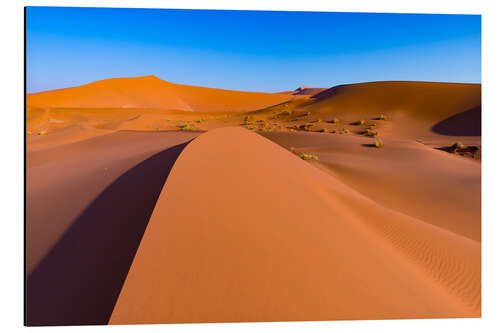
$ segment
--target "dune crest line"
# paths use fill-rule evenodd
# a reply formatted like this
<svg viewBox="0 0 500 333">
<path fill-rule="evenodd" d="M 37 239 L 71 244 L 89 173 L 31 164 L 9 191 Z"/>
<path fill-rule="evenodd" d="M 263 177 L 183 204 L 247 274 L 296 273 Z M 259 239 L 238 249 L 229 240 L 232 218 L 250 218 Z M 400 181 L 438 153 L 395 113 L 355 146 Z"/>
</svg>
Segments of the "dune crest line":
<svg viewBox="0 0 500 333">
<path fill-rule="evenodd" d="M 241 128 L 228 127 L 207 132 L 190 143 L 177 160 L 158 200 L 111 317 L 110 324 L 196 322 L 416 318 L 461 317 L 480 316 L 480 308 L 477 302 L 478 251 L 475 243 L 460 237 L 440 234 L 433 236 L 427 227 L 373 204 L 335 178 L 310 165 L 264 138 Z M 463 273 L 464 277 L 454 281 L 453 276 Z M 384 237 L 377 236 L 372 230 L 378 230 Z M 415 238 L 407 236 L 409 232 L 416 232 Z M 436 241 L 445 236 L 443 245 Z M 325 186 L 329 194 L 325 201 Z M 408 255 L 416 262 L 408 262 Z"/>
</svg>

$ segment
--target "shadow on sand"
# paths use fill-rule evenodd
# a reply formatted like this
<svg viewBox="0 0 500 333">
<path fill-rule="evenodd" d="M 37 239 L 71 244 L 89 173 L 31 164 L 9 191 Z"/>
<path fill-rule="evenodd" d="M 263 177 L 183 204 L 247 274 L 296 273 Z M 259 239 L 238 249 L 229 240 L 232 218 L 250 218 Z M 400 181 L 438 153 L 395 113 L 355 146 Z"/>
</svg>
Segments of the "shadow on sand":
<svg viewBox="0 0 500 333">
<path fill-rule="evenodd" d="M 62 325 L 90 325 L 107 324 L 148 222 L 164 184 L 177 158 L 188 142 L 161 151 L 126 172 L 102 192 L 76 220 L 55 246 L 26 280 L 26 325 L 31 326 Z"/>
<path fill-rule="evenodd" d="M 439 134 L 453 136 L 481 136 L 481 105 L 452 116 L 439 122 L 432 127 L 432 131 Z"/>
</svg>

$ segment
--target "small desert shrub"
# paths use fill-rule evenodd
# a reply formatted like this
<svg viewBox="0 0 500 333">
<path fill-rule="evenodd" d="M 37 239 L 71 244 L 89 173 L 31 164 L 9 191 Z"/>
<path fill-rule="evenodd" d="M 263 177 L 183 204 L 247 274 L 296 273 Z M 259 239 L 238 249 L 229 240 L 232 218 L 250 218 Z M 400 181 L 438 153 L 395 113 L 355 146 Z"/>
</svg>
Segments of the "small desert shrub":
<svg viewBox="0 0 500 333">
<path fill-rule="evenodd" d="M 459 141 L 455 142 L 452 146 L 452 148 L 453 150 L 462 149 L 464 148 L 464 145 Z"/>
<path fill-rule="evenodd" d="M 252 125 L 252 122 L 246 119 L 245 119 L 243 124 L 246 125 Z"/>
<path fill-rule="evenodd" d="M 310 154 L 301 154 L 300 157 L 304 160 L 312 160 L 310 159 L 318 160 L 318 157 L 316 155 Z"/>
<path fill-rule="evenodd" d="M 335 134 L 336 132 L 337 134 L 337 130 L 334 129 L 334 131 L 333 129 L 331 133 Z"/>
<path fill-rule="evenodd" d="M 351 132 L 347 129 L 343 129 L 341 133 L 343 134 L 347 134 Z"/>
<path fill-rule="evenodd" d="M 290 150 L 292 153 L 296 154 L 297 152 L 296 148 L 295 147 L 291 147 Z"/>
<path fill-rule="evenodd" d="M 185 131 L 190 131 L 194 130 L 194 126 L 193 128 L 192 125 L 186 122 L 182 124 L 178 127 L 182 130 Z"/>
<path fill-rule="evenodd" d="M 382 114 L 376 119 L 379 120 L 387 120 L 388 119 L 387 116 L 386 116 L 383 114 Z"/>
<path fill-rule="evenodd" d="M 335 124 L 339 123 L 339 119 L 338 118 L 334 118 L 330 121 L 328 122 Z"/>
<path fill-rule="evenodd" d="M 365 124 L 365 120 L 363 119 L 357 121 L 351 124 L 355 125 L 363 125 Z"/>
<path fill-rule="evenodd" d="M 38 135 L 43 135 L 47 134 L 47 131 L 45 130 L 38 132 Z"/>
<path fill-rule="evenodd" d="M 245 125 L 246 128 L 250 130 L 254 130 L 255 128 L 255 126 L 250 124 Z"/>
<path fill-rule="evenodd" d="M 253 116 L 251 115 L 247 115 L 246 117 L 245 115 L 244 121 L 247 122 L 251 121 L 253 118 Z"/>
<path fill-rule="evenodd" d="M 280 116 L 284 116 L 291 115 L 292 113 L 292 111 L 290 110 L 286 110 L 277 115 Z"/>
<path fill-rule="evenodd" d="M 313 124 L 311 123 L 307 123 L 302 125 L 301 126 L 300 124 L 299 129 L 307 131 L 310 131 L 311 126 L 313 126 Z"/>
<path fill-rule="evenodd" d="M 370 129 L 367 129 L 364 133 L 364 135 L 368 136 L 373 137 L 377 136 L 379 134 L 378 131 Z"/>
<path fill-rule="evenodd" d="M 379 148 L 380 148 L 384 145 L 383 144 L 382 140 L 378 139 L 374 141 L 374 147 Z"/>
<path fill-rule="evenodd" d="M 201 123 L 205 120 L 202 118 L 198 120 L 197 119 L 197 123 Z"/>
<path fill-rule="evenodd" d="M 326 129 L 322 128 L 323 129 L 319 129 L 318 132 L 322 132 L 322 133 L 326 132 Z"/>
</svg>

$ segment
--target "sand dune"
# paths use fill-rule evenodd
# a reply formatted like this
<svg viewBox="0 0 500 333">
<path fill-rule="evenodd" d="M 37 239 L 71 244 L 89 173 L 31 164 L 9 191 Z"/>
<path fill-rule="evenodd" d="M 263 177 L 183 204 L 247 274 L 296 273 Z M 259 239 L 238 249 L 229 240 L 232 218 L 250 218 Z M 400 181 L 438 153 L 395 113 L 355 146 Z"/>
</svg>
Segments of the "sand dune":
<svg viewBox="0 0 500 333">
<path fill-rule="evenodd" d="M 374 82 L 338 86 L 318 92 L 305 87 L 289 94 L 250 93 L 177 85 L 152 77 L 103 80 L 79 87 L 28 95 L 27 120 L 27 221 L 27 325 L 47 325 L 358 319 L 468 317 L 480 317 L 481 168 L 480 160 L 448 153 L 455 140 L 476 149 L 481 145 L 481 85 L 419 82 Z M 320 160 L 302 161 L 299 153 L 315 154 Z M 375 137 L 383 140 L 384 148 L 372 148 Z M 367 129 L 377 132 L 374 137 L 366 136 Z M 387 120 L 376 119 L 382 113 Z"/>
<path fill-rule="evenodd" d="M 145 108 L 197 111 L 242 111 L 258 109 L 285 101 L 290 97 L 285 94 L 280 94 L 245 92 L 174 84 L 162 80 L 154 76 L 147 76 L 143 77 L 107 79 L 76 87 L 38 93 L 27 96 L 27 103 L 28 107 L 51 108 Z"/>
<path fill-rule="evenodd" d="M 106 324 L 108 320 L 158 196 L 170 169 L 178 155 L 188 141 L 195 137 L 197 133 L 148 133 L 121 131 L 84 140 L 31 151 L 28 145 L 27 162 L 26 268 L 27 272 L 26 324 L 31 325 L 73 325 Z"/>
<path fill-rule="evenodd" d="M 424 137 L 436 137 L 432 130 L 435 124 L 455 115 L 481 106 L 481 84 L 462 84 L 452 83 L 385 81 L 335 86 L 312 97 L 310 102 L 304 109 L 321 115 L 332 114 L 350 121 L 355 121 L 361 119 L 370 119 L 384 113 L 398 125 L 386 129 L 385 135 L 403 138 L 419 136 Z M 480 111 L 474 115 L 479 121 L 472 124 L 462 123 L 462 126 L 480 126 Z M 451 135 L 464 135 L 459 133 L 447 133 Z M 472 134 L 477 134 L 477 129 Z"/>
<path fill-rule="evenodd" d="M 288 91 L 280 92 L 280 94 L 303 95 L 315 95 L 325 90 L 327 90 L 327 88 L 313 88 L 305 86 L 302 86 L 292 91 Z"/>
<path fill-rule="evenodd" d="M 314 123 L 312 130 L 339 131 L 348 130 L 358 134 L 363 128 L 352 124 L 362 119 L 372 124 L 382 137 L 423 141 L 434 148 L 449 145 L 458 140 L 477 146 L 481 145 L 481 84 L 469 84 L 418 82 L 372 82 L 337 86 L 324 90 L 313 96 L 305 94 L 292 95 L 280 94 L 249 93 L 172 84 L 151 76 L 149 77 L 112 79 L 99 81 L 83 86 L 35 94 L 28 96 L 27 129 L 30 134 L 50 134 L 75 126 L 84 126 L 86 133 L 119 130 L 154 131 L 177 130 L 184 124 L 189 123 L 189 128 L 204 131 L 220 127 L 244 124 L 245 117 L 249 115 L 263 123 L 253 124 L 248 127 L 258 130 L 289 131 L 294 127 Z M 383 113 L 390 121 L 373 121 Z M 336 124 L 324 122 L 335 118 L 340 121 Z M 321 88 L 302 88 L 302 92 Z"/>
<path fill-rule="evenodd" d="M 406 214 L 479 242 L 481 238 L 481 164 L 469 159 L 457 157 L 414 141 L 384 138 L 385 148 L 375 149 L 368 146 L 374 139 L 352 135 L 340 135 L 336 136 L 313 133 L 296 132 L 292 133 L 269 132 L 261 134 L 288 149 L 292 147 L 298 150 L 318 155 L 321 159 L 314 164 L 349 186 L 387 208 Z"/>
<path fill-rule="evenodd" d="M 160 195 L 110 320 L 111 324 L 140 323 L 255 321 L 409 318 L 436 317 L 474 317 L 480 315 L 480 243 L 470 238 L 385 207 L 344 183 L 340 176 L 330 175 L 279 146 L 256 134 L 240 128 L 222 128 L 201 135 L 184 149 L 173 168 Z"/>
</svg>

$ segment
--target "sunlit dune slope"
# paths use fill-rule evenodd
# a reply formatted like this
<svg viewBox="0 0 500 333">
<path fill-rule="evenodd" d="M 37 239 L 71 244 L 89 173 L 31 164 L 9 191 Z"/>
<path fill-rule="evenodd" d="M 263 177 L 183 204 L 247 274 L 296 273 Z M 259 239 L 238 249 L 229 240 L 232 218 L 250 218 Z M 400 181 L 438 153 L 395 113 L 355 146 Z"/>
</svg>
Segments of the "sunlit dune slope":
<svg viewBox="0 0 500 333">
<path fill-rule="evenodd" d="M 333 175 L 352 188 L 384 206 L 477 241 L 481 241 L 481 164 L 471 159 L 456 156 L 414 141 L 383 138 L 384 146 L 381 150 L 370 146 L 374 139 L 355 135 L 325 135 L 321 133 L 293 132 L 289 133 L 277 132 L 267 132 L 262 135 L 288 149 L 292 147 L 297 150 L 317 155 L 320 160 L 314 164 Z"/>
<path fill-rule="evenodd" d="M 310 101 L 303 109 L 318 114 L 329 114 L 349 120 L 370 119 L 383 113 L 399 125 L 387 129 L 387 134 L 393 133 L 398 136 L 406 137 L 426 131 L 433 131 L 443 135 L 481 135 L 481 112 L 481 84 L 475 84 L 421 82 L 383 81 L 336 86 L 313 96 Z M 463 127 L 468 125 L 467 129 L 462 130 L 453 126 L 450 130 L 443 126 L 441 131 L 432 127 L 439 122 L 462 113 L 469 112 L 473 109 L 480 110 L 469 117 L 472 122 L 458 124 Z"/>
<path fill-rule="evenodd" d="M 480 316 L 480 243 L 417 219 L 383 207 L 343 183 L 340 179 L 321 170 L 265 138 L 244 129 L 228 127 L 207 132 L 188 144 L 177 160 L 162 190 L 111 317 L 110 324 L 195 322 L 317 320 L 445 317 Z"/>
<path fill-rule="evenodd" d="M 276 104 L 289 99 L 289 95 L 281 94 L 246 92 L 181 85 L 170 83 L 153 76 L 108 79 L 94 82 L 80 86 L 27 95 L 27 106 L 45 108 L 144 108 L 169 109 L 195 111 L 241 111 L 257 109 Z"/>
</svg>

